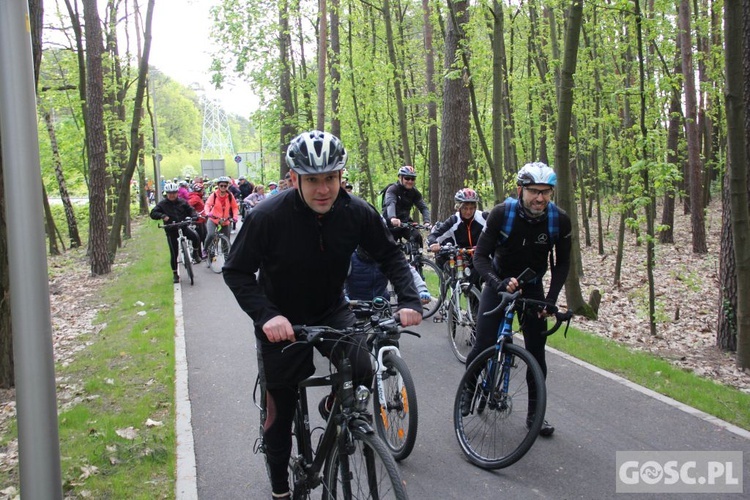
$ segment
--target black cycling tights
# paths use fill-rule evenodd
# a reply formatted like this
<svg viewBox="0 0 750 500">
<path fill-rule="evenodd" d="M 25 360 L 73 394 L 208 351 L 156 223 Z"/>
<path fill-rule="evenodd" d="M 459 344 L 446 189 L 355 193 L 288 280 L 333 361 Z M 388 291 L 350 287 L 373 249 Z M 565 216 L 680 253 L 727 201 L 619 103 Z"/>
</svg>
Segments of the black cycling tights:
<svg viewBox="0 0 750 500">
<path fill-rule="evenodd" d="M 264 441 L 266 445 L 266 454 L 271 478 L 272 492 L 282 494 L 289 491 L 288 476 L 288 464 L 291 453 L 292 439 L 290 431 L 294 414 L 297 397 L 297 390 L 293 387 L 279 387 L 271 389 L 266 392 L 268 413 L 264 428 Z"/>
</svg>

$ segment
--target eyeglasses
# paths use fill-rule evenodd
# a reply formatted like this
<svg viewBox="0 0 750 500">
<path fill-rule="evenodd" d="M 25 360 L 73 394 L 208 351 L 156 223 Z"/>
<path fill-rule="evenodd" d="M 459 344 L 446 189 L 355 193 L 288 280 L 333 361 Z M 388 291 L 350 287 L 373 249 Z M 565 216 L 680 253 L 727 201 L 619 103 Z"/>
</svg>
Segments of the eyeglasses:
<svg viewBox="0 0 750 500">
<path fill-rule="evenodd" d="M 219 184 L 219 186 L 218 184 L 219 188 L 228 188 L 228 184 Z"/>
<path fill-rule="evenodd" d="M 528 192 L 534 197 L 541 195 L 545 198 L 546 198 L 550 197 L 554 189 L 550 188 L 541 190 L 535 188 L 525 187 L 523 188 Z"/>
<path fill-rule="evenodd" d="M 403 179 L 406 181 L 415 181 L 416 179 L 416 177 L 410 176 L 403 176 Z"/>
</svg>

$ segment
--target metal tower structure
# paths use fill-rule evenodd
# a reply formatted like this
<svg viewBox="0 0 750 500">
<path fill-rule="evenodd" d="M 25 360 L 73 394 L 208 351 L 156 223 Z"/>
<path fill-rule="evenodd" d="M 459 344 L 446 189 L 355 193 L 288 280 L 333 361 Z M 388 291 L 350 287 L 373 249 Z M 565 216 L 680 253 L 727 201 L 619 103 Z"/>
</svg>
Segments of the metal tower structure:
<svg viewBox="0 0 750 500">
<path fill-rule="evenodd" d="M 227 115 L 217 101 L 213 101 L 203 96 L 203 120 L 202 135 L 201 158 L 223 158 L 229 155 L 234 155 L 234 149 L 228 122 Z"/>
</svg>

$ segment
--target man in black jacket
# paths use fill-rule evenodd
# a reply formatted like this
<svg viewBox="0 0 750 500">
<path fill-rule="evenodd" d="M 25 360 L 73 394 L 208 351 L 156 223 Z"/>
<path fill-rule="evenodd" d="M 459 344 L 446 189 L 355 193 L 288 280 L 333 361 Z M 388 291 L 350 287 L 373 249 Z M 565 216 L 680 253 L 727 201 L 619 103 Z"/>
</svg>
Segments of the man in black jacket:
<svg viewBox="0 0 750 500">
<path fill-rule="evenodd" d="M 477 316 L 476 342 L 466 361 L 467 366 L 485 349 L 495 343 L 502 315 L 484 316 L 485 312 L 495 309 L 500 302 L 499 293 L 506 291 L 512 293 L 518 288 L 519 284 L 516 278 L 528 267 L 535 272 L 536 278 L 525 283 L 523 289 L 523 297 L 545 301 L 553 306 L 566 280 L 570 264 L 571 238 L 571 222 L 569 216 L 550 201 L 556 184 L 556 173 L 544 163 L 536 162 L 524 165 L 517 175 L 517 186 L 518 201 L 510 200 L 495 206 L 490 212 L 486 226 L 479 239 L 474 255 L 474 266 L 485 280 Z M 546 337 L 540 334 L 546 329 L 546 311 L 521 314 L 519 319 L 524 336 L 525 348 L 536 358 L 546 378 L 547 370 L 545 355 Z M 542 282 L 552 252 L 554 257 L 549 289 L 545 295 Z M 513 201 L 516 212 L 510 233 L 506 234 L 505 222 Z M 540 431 L 541 436 L 551 436 L 555 429 L 545 420 Z M 557 229 L 557 238 L 550 232 L 550 227 Z M 549 223 L 556 218 L 557 227 Z M 527 425 L 534 415 L 528 414 Z M 462 411 L 468 414 L 468 409 L 462 407 Z"/>
<path fill-rule="evenodd" d="M 417 174 L 413 166 L 401 166 L 398 172 L 398 182 L 388 186 L 384 194 L 382 209 L 383 215 L 395 239 L 404 238 L 414 241 L 421 250 L 423 241 L 420 231 L 409 228 L 406 223 L 413 222 L 411 212 L 416 205 L 422 216 L 424 225 L 429 227 L 431 222 L 430 211 L 422 195 L 415 186 Z"/>
<path fill-rule="evenodd" d="M 267 199 L 252 210 L 237 236 L 223 271 L 225 281 L 234 294 L 241 308 L 252 318 L 261 354 L 266 383 L 268 416 L 264 426 L 264 439 L 274 498 L 289 498 L 288 463 L 291 448 L 290 435 L 297 394 L 296 384 L 314 373 L 312 350 L 307 346 L 281 351 L 295 339 L 292 325 L 327 325 L 337 329 L 354 325 L 354 317 L 344 298 L 343 287 L 352 254 L 359 244 L 379 262 L 398 293 L 400 319 L 404 327 L 421 323 L 421 306 L 407 263 L 377 212 L 364 201 L 347 193 L 340 185 L 341 172 L 346 162 L 346 152 L 339 139 L 326 132 L 312 131 L 298 135 L 289 145 L 286 158 L 294 187 Z M 359 345 L 351 347 L 349 355 L 352 365 L 355 385 L 371 386 L 371 361 L 364 345 L 364 338 L 358 338 Z M 321 413 L 330 409 L 331 400 L 327 397 L 321 404 Z M 330 354 L 331 343 L 318 347 L 323 354 Z"/>
<path fill-rule="evenodd" d="M 179 184 L 168 182 L 165 186 L 166 197 L 154 206 L 150 213 L 150 217 L 155 220 L 162 220 L 166 226 L 172 223 L 182 222 L 188 218 L 195 219 L 199 218 L 197 212 L 184 200 L 178 196 Z M 173 283 L 179 283 L 179 277 L 177 269 L 178 238 L 179 234 L 176 228 L 165 227 L 166 234 L 170 251 L 170 264 L 173 271 Z M 189 227 L 183 227 L 183 234 L 193 242 L 193 258 L 196 263 L 201 262 L 201 241 L 197 233 Z"/>
</svg>

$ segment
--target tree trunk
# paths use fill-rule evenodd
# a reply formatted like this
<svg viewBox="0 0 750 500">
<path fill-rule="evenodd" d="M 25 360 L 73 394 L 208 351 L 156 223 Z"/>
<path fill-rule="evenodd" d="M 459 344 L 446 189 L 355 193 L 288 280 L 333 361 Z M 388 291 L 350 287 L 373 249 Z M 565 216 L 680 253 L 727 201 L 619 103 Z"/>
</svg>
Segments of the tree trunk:
<svg viewBox="0 0 750 500">
<path fill-rule="evenodd" d="M 723 350 L 735 352 L 737 348 L 737 282 L 736 265 L 734 255 L 734 240 L 732 236 L 730 192 L 729 188 L 730 182 L 729 171 L 726 171 L 722 185 L 722 216 L 719 269 L 719 302 L 717 310 L 717 329 L 716 346 Z"/>
<path fill-rule="evenodd" d="M 684 162 L 679 154 L 679 141 L 682 122 L 681 93 L 679 84 L 673 83 L 674 87 L 672 93 L 670 102 L 669 117 L 667 140 L 667 162 L 676 166 L 680 165 Z M 659 239 L 661 243 L 674 243 L 673 233 L 676 189 L 674 185 L 670 184 L 666 188 L 663 202 L 661 224 L 666 228 L 660 232 Z M 676 39 L 676 47 L 674 77 L 682 73 L 681 58 L 681 37 L 678 32 Z"/>
<path fill-rule="evenodd" d="M 445 38 L 445 73 L 443 91 L 443 110 L 442 119 L 440 180 L 441 184 L 439 203 L 437 207 L 433 207 L 433 220 L 437 221 L 446 219 L 453 210 L 455 192 L 463 186 L 468 172 L 470 144 L 469 124 L 470 108 L 470 99 L 465 70 L 458 52 L 462 46 L 461 27 L 469 21 L 468 6 L 466 1 L 458 1 L 450 4 L 451 15 L 449 15 Z"/>
<path fill-rule="evenodd" d="M 50 144 L 52 153 L 52 160 L 62 203 L 64 207 L 70 240 L 70 248 L 76 248 L 82 245 L 79 233 L 72 203 L 71 203 L 65 180 L 55 131 L 50 111 L 40 110 L 43 115 L 50 140 Z"/>
<path fill-rule="evenodd" d="M 576 68 L 583 9 L 583 0 L 572 0 L 569 9 L 564 54 L 560 75 L 558 115 L 558 122 L 555 137 L 555 168 L 559 179 L 558 186 L 558 201 L 560 205 L 570 215 L 572 229 L 571 242 L 572 246 L 570 271 L 566 281 L 565 288 L 567 307 L 575 313 L 590 317 L 595 316 L 592 309 L 586 304 L 583 298 L 580 286 L 580 281 L 577 269 L 581 267 L 581 259 L 578 220 L 572 175 L 570 167 L 570 133 L 572 117 L 573 93 L 574 82 L 573 78 Z"/>
<path fill-rule="evenodd" d="M 691 223 L 693 252 L 697 254 L 706 254 L 707 250 L 703 204 L 703 171 L 700 156 L 700 146 L 697 123 L 697 109 L 695 79 L 692 58 L 692 44 L 690 10 L 690 0 L 681 0 L 679 8 L 679 28 L 681 32 L 682 44 L 681 52 L 685 85 L 686 128 L 687 132 L 688 154 L 690 182 Z"/>
<path fill-rule="evenodd" d="M 88 125 L 87 132 L 87 144 L 89 155 L 89 209 L 90 215 L 89 254 L 92 275 L 108 274 L 112 269 L 107 249 L 106 179 L 107 173 L 106 140 L 104 122 L 102 57 L 103 52 L 101 27 L 96 0 L 83 0 L 84 20 L 86 31 L 86 87 L 87 101 L 86 112 Z"/>
<path fill-rule="evenodd" d="M 119 187 L 117 195 L 117 203 L 113 222 L 109 237 L 109 243 L 108 247 L 111 263 L 114 260 L 120 239 L 120 233 L 128 219 L 131 199 L 130 181 L 138 163 L 139 154 L 138 143 L 144 98 L 146 90 L 146 80 L 148 73 L 148 64 L 152 37 L 151 31 L 153 12 L 155 0 L 148 0 L 148 4 L 145 25 L 143 52 L 141 56 L 131 126 L 130 141 L 131 147 L 128 162 L 117 183 Z"/>
<path fill-rule="evenodd" d="M 331 133 L 337 137 L 341 138 L 341 130 L 339 114 L 340 110 L 340 82 L 341 78 L 339 66 L 340 62 L 339 16 L 340 0 L 331 0 L 330 21 L 331 55 L 330 65 L 331 89 L 331 125 L 330 129 Z"/>
<path fill-rule="evenodd" d="M 319 0 L 319 5 L 318 20 L 319 24 L 318 43 L 318 68 L 317 91 L 317 105 L 316 128 L 321 131 L 326 129 L 325 124 L 325 108 L 326 86 L 325 80 L 327 59 L 327 39 L 328 35 L 327 22 L 327 9 L 326 0 Z"/>
<path fill-rule="evenodd" d="M 289 57 L 291 42 L 288 17 L 289 13 L 288 0 L 280 0 L 279 5 L 279 50 L 280 82 L 279 87 L 280 109 L 280 143 L 278 148 L 279 154 L 279 175 L 287 169 L 285 157 L 288 145 L 296 132 L 295 113 L 291 84 L 291 73 Z"/>
<path fill-rule="evenodd" d="M 731 221 L 737 284 L 737 366 L 741 369 L 750 369 L 750 216 L 748 170 L 750 139 L 750 44 L 741 42 L 750 36 L 750 3 L 746 0 L 741 4 L 736 0 L 728 0 L 725 4 L 726 45 L 725 50 L 726 76 L 727 85 L 725 98 L 727 113 L 729 186 L 731 209 Z"/>
<path fill-rule="evenodd" d="M 403 100 L 402 82 L 403 78 L 396 56 L 395 45 L 390 7 L 390 0 L 383 0 L 382 11 L 386 34 L 386 41 L 389 60 L 393 71 L 393 81 L 395 101 L 396 101 L 401 142 L 401 150 L 404 165 L 412 165 L 412 156 L 408 136 L 408 126 L 405 108 Z"/>
<path fill-rule="evenodd" d="M 430 174 L 430 185 L 429 198 L 431 207 L 436 210 L 439 205 L 440 168 L 437 117 L 437 100 L 435 80 L 435 56 L 433 46 L 433 29 L 431 21 L 431 9 L 429 0 L 422 0 L 424 30 L 425 64 L 426 70 L 425 74 L 427 99 L 427 111 L 429 124 L 428 133 L 428 162 Z"/>
<path fill-rule="evenodd" d="M 9 269 L 7 239 L 7 224 L 5 208 L 5 203 L 0 203 L 0 388 L 7 389 L 13 387 L 15 383 L 14 376 L 14 369 L 12 323 L 10 300 L 11 300 L 10 291 Z M 4 193 L 4 181 L 2 155 L 2 150 L 0 146 L 0 193 Z"/>
</svg>

